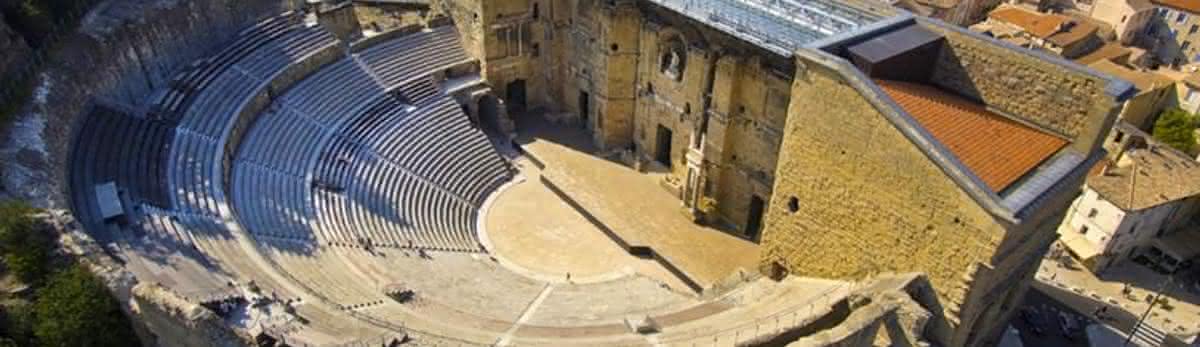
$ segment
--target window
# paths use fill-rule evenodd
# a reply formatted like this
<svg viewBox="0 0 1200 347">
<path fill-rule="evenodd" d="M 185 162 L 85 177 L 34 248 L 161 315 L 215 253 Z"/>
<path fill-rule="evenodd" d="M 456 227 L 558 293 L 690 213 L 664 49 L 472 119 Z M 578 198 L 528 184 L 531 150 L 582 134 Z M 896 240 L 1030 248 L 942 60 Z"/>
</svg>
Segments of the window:
<svg viewBox="0 0 1200 347">
<path fill-rule="evenodd" d="M 1119 143 L 1123 140 L 1124 134 L 1122 131 L 1117 131 L 1114 137 L 1114 141 L 1115 143 Z"/>
<path fill-rule="evenodd" d="M 507 27 L 497 28 L 494 32 L 496 37 L 502 44 L 496 52 L 491 53 L 491 58 L 502 58 L 522 55 L 522 48 L 521 46 L 522 40 L 521 36 L 523 32 L 521 26 L 509 26 Z"/>
<path fill-rule="evenodd" d="M 1181 23 L 1187 20 L 1187 14 L 1185 13 L 1179 13 L 1177 17 L 1176 18 L 1176 23 Z"/>
<path fill-rule="evenodd" d="M 532 10 L 532 19 L 536 20 L 540 18 L 539 4 L 535 2 L 533 5 Z"/>
<path fill-rule="evenodd" d="M 1129 16 L 1125 15 L 1123 16 L 1122 17 L 1120 22 L 1123 23 L 1125 23 L 1126 22 L 1128 18 L 1127 17 Z"/>
<path fill-rule="evenodd" d="M 1089 229 L 1088 226 L 1084 225 L 1086 226 L 1081 226 L 1079 233 L 1082 234 L 1086 235 Z"/>
<path fill-rule="evenodd" d="M 799 201 L 797 197 L 790 197 L 788 203 L 788 208 L 790 212 L 795 213 L 799 210 Z"/>
<path fill-rule="evenodd" d="M 1090 210 L 1088 214 L 1088 218 L 1093 218 L 1097 216 L 1098 214 L 1098 210 L 1093 208 L 1093 209 Z"/>
<path fill-rule="evenodd" d="M 1181 51 L 1187 51 L 1190 46 L 1190 42 L 1186 41 L 1181 44 Z"/>
<path fill-rule="evenodd" d="M 1189 30 L 1189 34 L 1193 34 L 1200 30 L 1200 25 L 1192 25 Z"/>
</svg>

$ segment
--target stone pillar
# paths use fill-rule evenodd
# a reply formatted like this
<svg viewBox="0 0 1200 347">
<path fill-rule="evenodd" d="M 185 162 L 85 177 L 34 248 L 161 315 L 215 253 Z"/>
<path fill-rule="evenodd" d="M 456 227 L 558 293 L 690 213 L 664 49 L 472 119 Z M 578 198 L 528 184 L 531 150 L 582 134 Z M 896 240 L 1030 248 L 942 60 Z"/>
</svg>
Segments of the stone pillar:
<svg viewBox="0 0 1200 347">
<path fill-rule="evenodd" d="M 597 146 L 604 149 L 614 149 L 627 147 L 633 142 L 637 71 L 640 24 L 640 12 L 632 2 L 618 2 L 604 9 L 603 14 L 599 16 L 599 21 L 606 34 L 602 37 L 608 42 L 597 42 L 597 50 L 603 54 L 596 72 L 595 88 L 593 97 L 597 100 L 594 117 Z"/>
<path fill-rule="evenodd" d="M 725 163 L 724 156 L 730 115 L 734 110 L 733 102 L 734 90 L 741 60 L 738 56 L 724 55 L 717 58 L 715 64 L 712 68 L 716 70 L 713 75 L 712 88 L 707 108 L 702 116 L 707 118 L 704 138 L 702 143 L 703 159 L 701 174 L 699 185 L 703 195 L 714 194 L 709 198 L 715 198 L 716 193 L 721 189 L 720 182 L 721 168 Z M 707 180 L 711 192 L 704 192 L 704 185 Z"/>
<path fill-rule="evenodd" d="M 351 42 L 361 37 L 361 27 L 354 12 L 353 2 L 347 0 L 307 0 L 311 13 L 315 13 L 318 23 L 325 29 L 332 33 L 340 40 L 346 43 Z"/>
</svg>

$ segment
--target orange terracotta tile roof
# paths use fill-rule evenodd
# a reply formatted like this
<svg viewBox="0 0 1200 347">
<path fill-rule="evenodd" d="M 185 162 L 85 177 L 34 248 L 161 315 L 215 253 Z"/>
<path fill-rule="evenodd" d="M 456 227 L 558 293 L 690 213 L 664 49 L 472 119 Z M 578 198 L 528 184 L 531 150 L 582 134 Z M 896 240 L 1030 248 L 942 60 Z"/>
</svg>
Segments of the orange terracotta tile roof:
<svg viewBox="0 0 1200 347">
<path fill-rule="evenodd" d="M 1194 0 L 1152 0 L 1153 3 L 1163 6 L 1169 7 L 1178 10 L 1186 11 L 1192 13 L 1200 13 L 1200 1 Z"/>
<path fill-rule="evenodd" d="M 1057 14 L 1045 14 L 1034 12 L 1019 8 L 1005 6 L 988 13 L 989 18 L 1017 26 L 1034 36 L 1047 40 L 1061 46 L 1068 46 L 1098 32 L 1098 26 L 1066 16 Z"/>
<path fill-rule="evenodd" d="M 875 80 L 882 90 L 962 162 L 970 170 L 995 192 L 1001 192 L 1062 148 L 1068 143 L 1065 139 L 1030 127 L 989 111 L 982 105 L 929 86 L 907 82 Z"/>
</svg>

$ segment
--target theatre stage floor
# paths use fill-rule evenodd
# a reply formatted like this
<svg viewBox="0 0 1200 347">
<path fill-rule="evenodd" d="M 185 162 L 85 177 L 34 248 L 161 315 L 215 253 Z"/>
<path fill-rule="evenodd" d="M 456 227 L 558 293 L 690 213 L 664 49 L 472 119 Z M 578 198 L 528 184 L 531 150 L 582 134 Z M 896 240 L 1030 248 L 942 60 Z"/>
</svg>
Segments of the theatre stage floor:
<svg viewBox="0 0 1200 347">
<path fill-rule="evenodd" d="M 599 281 L 636 273 L 659 280 L 672 287 L 706 288 L 733 275 L 738 269 L 754 272 L 759 254 L 759 245 L 695 223 L 683 213 L 680 201 L 658 185 L 664 174 L 639 172 L 625 165 L 596 155 L 585 132 L 576 128 L 552 125 L 544 121 L 523 119 L 519 126 L 520 136 L 517 140 L 531 159 L 519 160 L 523 180 L 515 182 L 494 197 L 486 212 L 485 243 L 502 262 L 526 274 L 548 280 L 569 280 L 578 282 Z M 633 256 L 630 248 L 652 251 L 650 255 Z M 544 169 L 535 164 L 534 160 L 544 164 Z"/>
</svg>

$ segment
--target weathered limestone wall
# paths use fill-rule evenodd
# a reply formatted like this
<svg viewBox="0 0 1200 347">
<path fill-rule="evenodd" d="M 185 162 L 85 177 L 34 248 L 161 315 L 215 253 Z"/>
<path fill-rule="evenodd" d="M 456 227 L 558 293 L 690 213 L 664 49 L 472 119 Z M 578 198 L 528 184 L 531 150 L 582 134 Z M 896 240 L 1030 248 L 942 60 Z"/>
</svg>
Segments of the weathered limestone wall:
<svg viewBox="0 0 1200 347">
<path fill-rule="evenodd" d="M 17 151 L 23 155 L 19 163 L 11 158 L 1 158 L 7 163 L 23 166 L 11 172 L 23 172 L 20 176 L 5 176 L 4 186 L 6 193 L 33 203 L 39 207 L 65 208 L 65 170 L 72 129 L 77 119 L 91 98 L 99 98 L 115 104 L 138 105 L 153 91 L 164 86 L 181 67 L 218 49 L 241 30 L 261 18 L 278 14 L 292 7 L 289 0 L 230 1 L 216 0 L 176 1 L 164 0 L 111 0 L 103 3 L 86 16 L 77 32 L 65 38 L 48 64 L 47 72 L 42 80 L 39 100 L 18 120 L 44 126 L 39 128 L 15 128 L 21 134 L 8 134 L 13 137 L 42 139 L 43 144 L 18 144 L 32 147 L 32 151 Z"/>
<path fill-rule="evenodd" d="M 639 48 L 640 32 L 642 20 L 640 11 L 629 1 L 617 5 L 604 7 L 599 20 L 601 36 L 593 47 L 594 51 L 601 52 L 600 73 L 595 80 L 594 98 L 596 106 L 591 118 L 597 142 L 602 149 L 627 148 L 633 143 L 637 74 L 637 70 L 640 54 Z"/>
<path fill-rule="evenodd" d="M 942 50 L 932 77 L 932 82 L 967 97 L 980 100 L 985 104 L 1011 115 L 1077 140 L 1080 149 L 1089 148 L 1099 140 L 1098 130 L 1104 127 L 1104 119 L 1114 105 L 1095 103 L 1105 92 L 1108 81 L 1098 77 L 1073 71 L 1043 59 L 1038 59 L 1026 52 L 1006 48 L 982 38 L 969 36 L 953 29 L 931 25 L 925 27 L 945 36 L 947 44 Z"/>
<path fill-rule="evenodd" d="M 143 283 L 133 287 L 134 313 L 138 322 L 145 325 L 154 341 L 143 341 L 145 345 L 155 346 L 206 347 L 235 347 L 248 346 L 250 339 L 239 335 L 227 326 L 223 320 L 207 308 L 190 303 L 164 288 L 155 284 Z"/>
<path fill-rule="evenodd" d="M 1005 228 L 982 208 L 856 89 L 839 72 L 802 57 L 797 61 L 804 66 L 794 80 L 790 107 L 771 205 L 767 213 L 761 266 L 765 273 L 782 270 L 794 275 L 846 279 L 861 279 L 887 272 L 925 272 L 952 319 L 964 301 L 972 269 L 988 262 L 1005 234 Z"/>
<path fill-rule="evenodd" d="M 788 344 L 789 347 L 816 347 L 903 346 L 908 347 L 926 344 L 923 338 L 925 325 L 932 315 L 905 293 L 893 290 L 884 292 L 859 294 L 851 297 L 851 314 L 840 324 L 829 329 L 822 330 L 814 335 L 804 337 Z"/>
<path fill-rule="evenodd" d="M 568 114 L 572 123 L 578 123 L 592 131 L 595 144 L 604 149 L 619 149 L 629 147 L 634 141 L 634 123 L 637 67 L 639 62 L 641 14 L 632 3 L 625 1 L 611 4 L 596 2 L 580 2 L 567 11 L 568 19 L 565 26 L 556 26 L 555 37 L 560 41 L 556 43 L 560 50 L 555 58 L 560 60 L 547 64 L 566 66 L 561 75 L 553 76 L 548 86 L 561 86 L 561 94 L 548 98 L 548 102 L 559 103 Z M 568 4 L 561 3 L 554 6 L 563 6 Z"/>
<path fill-rule="evenodd" d="M 689 170 L 687 163 L 688 148 L 697 143 L 702 124 L 707 124 L 710 132 L 698 146 L 704 154 L 700 172 L 693 165 L 693 189 L 718 201 L 718 218 L 741 230 L 748 219 L 747 208 L 753 195 L 768 201 L 790 93 L 790 60 L 758 49 L 677 14 L 635 1 L 595 1 L 551 2 L 528 0 L 502 0 L 445 2 L 439 5 L 456 19 L 465 44 L 482 62 L 483 74 L 510 110 L 515 110 L 514 85 L 524 83 L 527 107 L 544 109 L 550 119 L 591 129 L 595 145 L 607 151 L 633 147 L 643 157 L 651 160 L 659 150 L 657 136 L 659 125 L 671 131 L 669 186 L 679 190 L 687 206 L 692 204 L 682 193 Z M 677 64 L 676 75 L 665 72 L 671 64 Z M 678 62 L 671 62 L 670 52 L 678 54 Z M 719 59 L 725 67 L 717 72 Z"/>
<path fill-rule="evenodd" d="M 336 3 L 321 3 L 316 9 L 318 21 L 320 25 L 339 39 L 346 42 L 350 42 L 362 36 L 362 28 L 359 22 L 352 3 L 349 0 Z"/>
<path fill-rule="evenodd" d="M 653 160 L 658 152 L 657 130 L 660 125 L 671 130 L 673 137 L 671 145 L 671 174 L 685 186 L 688 175 L 687 158 L 688 148 L 699 140 L 701 127 L 708 127 L 699 150 L 704 154 L 700 177 L 694 184 L 706 196 L 717 200 L 717 216 L 735 230 L 745 231 L 750 201 L 754 195 L 768 202 L 790 95 L 791 73 L 789 60 L 753 47 L 674 13 L 643 7 L 647 20 L 642 26 L 638 71 L 638 101 L 634 141 L 644 157 Z M 679 73 L 669 72 L 673 50 L 679 54 Z"/>
<path fill-rule="evenodd" d="M 434 3 L 434 6 L 446 13 L 452 18 L 459 31 L 463 48 L 470 56 L 483 61 L 483 38 L 484 28 L 482 20 L 479 16 L 482 11 L 482 1 L 458 1 L 440 0 Z"/>
<path fill-rule="evenodd" d="M 669 164 L 673 176 L 682 179 L 687 173 L 685 155 L 693 138 L 698 135 L 703 109 L 704 96 L 712 67 L 708 58 L 712 47 L 704 36 L 683 19 L 658 13 L 661 22 L 648 21 L 642 26 L 640 44 L 642 59 L 638 67 L 639 97 L 634 141 L 636 146 L 648 160 L 654 160 L 660 150 L 657 137 L 659 125 L 671 131 L 670 157 Z M 675 71 L 671 71 L 671 54 L 677 55 Z"/>
<path fill-rule="evenodd" d="M 749 233 L 745 229 L 749 219 L 748 208 L 752 195 L 768 201 L 768 209 L 780 149 L 790 96 L 791 76 L 788 72 L 769 66 L 758 56 L 749 56 L 737 73 L 731 75 L 717 74 L 717 86 L 723 86 L 725 80 L 731 79 L 735 82 L 730 84 L 733 95 L 732 112 L 725 129 L 723 155 L 716 162 L 721 163 L 717 178 L 720 182 L 717 192 L 718 211 L 722 217 L 737 229 Z"/>
<path fill-rule="evenodd" d="M 1069 176 L 1038 202 L 1037 208 L 1010 219 L 993 215 L 948 176 L 937 164 L 885 116 L 902 117 L 855 69 L 831 56 L 800 52 L 790 109 L 775 185 L 775 192 L 768 215 L 762 271 L 769 273 L 785 272 L 807 276 L 861 279 L 883 272 L 922 272 L 928 274 L 943 309 L 931 325 L 931 334 L 945 345 L 987 345 L 1001 334 L 1002 323 L 1009 319 L 1037 269 L 1038 261 L 1055 238 L 1055 229 L 1083 178 L 1082 169 Z M 1090 155 L 1095 145 L 1090 134 L 1111 124 L 1116 102 L 1102 89 L 1109 81 L 1066 68 L 1050 72 L 1053 77 L 1012 87 L 1018 90 L 1034 91 L 1052 89 L 1073 79 L 1085 80 L 1100 89 L 1080 97 L 1086 112 L 1079 115 L 1091 124 L 1075 129 L 1073 149 Z M 978 38 L 958 37 L 981 46 L 970 48 L 991 56 L 974 58 L 1005 67 L 1012 58 L 1014 66 L 1050 64 L 997 46 L 985 46 Z M 1035 114 L 1048 124 L 1069 118 L 1044 112 Z M 936 67 L 942 73 L 955 68 Z M 938 64 L 960 65 L 942 60 Z"/>
<path fill-rule="evenodd" d="M 437 15 L 446 14 L 439 8 L 433 8 L 401 4 L 375 3 L 354 3 L 354 13 L 363 29 L 378 32 L 386 32 L 398 28 L 414 25 L 420 25 L 426 23 L 426 17 L 431 14 Z"/>
</svg>

